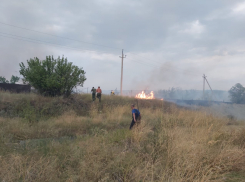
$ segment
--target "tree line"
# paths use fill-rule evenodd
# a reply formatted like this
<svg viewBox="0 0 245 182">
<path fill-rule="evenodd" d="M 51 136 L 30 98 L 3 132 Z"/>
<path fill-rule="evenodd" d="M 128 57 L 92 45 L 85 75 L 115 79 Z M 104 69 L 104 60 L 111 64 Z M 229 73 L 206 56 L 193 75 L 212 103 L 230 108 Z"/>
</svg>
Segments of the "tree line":
<svg viewBox="0 0 245 182">
<path fill-rule="evenodd" d="M 20 77 L 12 75 L 10 81 L 9 81 L 5 78 L 6 77 L 0 76 L 0 83 L 9 83 L 13 84 L 17 83 L 20 79 Z"/>
</svg>

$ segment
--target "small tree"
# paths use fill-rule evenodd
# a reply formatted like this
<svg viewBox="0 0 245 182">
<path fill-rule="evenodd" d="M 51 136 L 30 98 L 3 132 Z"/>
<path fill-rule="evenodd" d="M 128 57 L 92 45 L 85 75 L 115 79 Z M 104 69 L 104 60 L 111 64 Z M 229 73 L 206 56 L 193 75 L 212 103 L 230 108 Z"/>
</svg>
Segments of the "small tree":
<svg viewBox="0 0 245 182">
<path fill-rule="evenodd" d="M 232 87 L 229 91 L 229 97 L 230 97 L 232 102 L 237 103 L 245 103 L 245 88 L 239 83 L 236 84 L 236 85 Z"/>
<path fill-rule="evenodd" d="M 10 83 L 14 84 L 20 80 L 20 77 L 12 75 L 11 80 L 10 78 Z"/>
<path fill-rule="evenodd" d="M 72 63 L 67 61 L 67 58 L 62 57 L 62 58 L 58 57 L 57 59 L 54 59 L 53 56 L 47 56 L 46 59 L 42 61 L 37 58 L 27 60 L 27 67 L 25 67 L 24 62 L 20 63 L 20 74 L 24 77 L 23 81 L 28 83 L 38 90 L 38 92 L 45 95 L 49 95 L 53 96 L 58 95 L 64 95 L 69 96 L 71 93 L 73 88 L 79 85 L 83 86 L 84 81 L 86 80 L 85 73 L 83 69 L 76 66 L 72 65 Z"/>
<path fill-rule="evenodd" d="M 0 83 L 9 83 L 9 81 L 4 77 L 0 76 Z"/>
</svg>

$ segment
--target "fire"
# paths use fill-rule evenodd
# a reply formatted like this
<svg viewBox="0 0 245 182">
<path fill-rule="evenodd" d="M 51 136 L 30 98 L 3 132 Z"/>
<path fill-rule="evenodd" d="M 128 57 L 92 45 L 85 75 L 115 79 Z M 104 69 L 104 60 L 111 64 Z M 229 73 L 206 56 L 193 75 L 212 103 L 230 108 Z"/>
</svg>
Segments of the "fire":
<svg viewBox="0 0 245 182">
<path fill-rule="evenodd" d="M 146 95 L 144 91 L 141 91 L 143 92 L 138 94 L 134 97 L 136 98 L 143 99 L 154 99 L 154 94 L 152 90 L 150 93 L 151 94 Z"/>
</svg>

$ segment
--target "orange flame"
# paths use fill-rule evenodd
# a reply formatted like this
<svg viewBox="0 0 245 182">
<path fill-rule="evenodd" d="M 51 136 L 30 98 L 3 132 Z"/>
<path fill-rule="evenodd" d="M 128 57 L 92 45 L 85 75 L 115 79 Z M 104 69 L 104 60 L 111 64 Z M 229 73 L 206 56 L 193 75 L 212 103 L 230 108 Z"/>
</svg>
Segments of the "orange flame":
<svg viewBox="0 0 245 182">
<path fill-rule="evenodd" d="M 137 94 L 135 97 L 135 98 L 144 99 L 154 99 L 154 94 L 152 90 L 150 93 L 151 94 L 146 95 L 143 90 L 142 93 Z"/>
</svg>

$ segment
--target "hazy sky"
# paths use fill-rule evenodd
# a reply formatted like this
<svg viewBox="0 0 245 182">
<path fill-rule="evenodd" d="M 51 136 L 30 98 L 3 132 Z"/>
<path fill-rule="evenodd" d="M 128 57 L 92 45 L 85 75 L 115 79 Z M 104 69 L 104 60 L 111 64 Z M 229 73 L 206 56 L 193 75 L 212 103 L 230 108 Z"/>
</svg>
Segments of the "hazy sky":
<svg viewBox="0 0 245 182">
<path fill-rule="evenodd" d="M 85 69 L 87 80 L 83 87 L 101 86 L 105 90 L 120 88 L 121 64 L 121 48 L 127 56 L 124 62 L 124 76 L 123 89 L 166 89 L 170 87 L 180 87 L 184 89 L 202 89 L 202 75 L 206 74 L 213 89 L 229 90 L 236 82 L 245 85 L 245 1 L 235 0 L 161 0 L 75 0 L 71 1 L 63 0 L 44 0 L 40 1 L 28 0 L 0 0 L 0 50 L 1 54 L 0 67 L 0 75 L 10 79 L 11 75 L 19 75 L 19 63 L 31 58 L 36 57 L 43 59 L 48 55 L 56 57 L 63 55 L 76 65 Z M 55 37 L 47 34 L 59 36 Z"/>
</svg>

